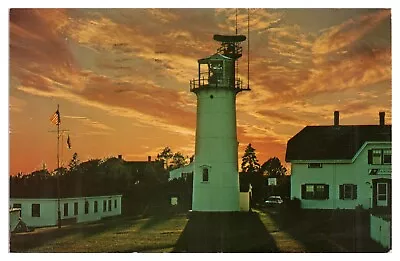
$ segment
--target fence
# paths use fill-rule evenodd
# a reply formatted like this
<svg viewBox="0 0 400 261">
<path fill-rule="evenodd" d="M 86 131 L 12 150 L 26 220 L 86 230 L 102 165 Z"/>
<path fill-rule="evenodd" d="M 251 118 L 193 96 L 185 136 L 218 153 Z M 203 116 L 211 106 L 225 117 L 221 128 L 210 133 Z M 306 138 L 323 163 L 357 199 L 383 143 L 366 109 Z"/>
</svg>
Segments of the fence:
<svg viewBox="0 0 400 261">
<path fill-rule="evenodd" d="M 370 217 L 370 235 L 373 240 L 379 243 L 384 247 L 390 249 L 391 247 L 391 216 L 389 215 L 379 216 L 371 214 Z"/>
</svg>

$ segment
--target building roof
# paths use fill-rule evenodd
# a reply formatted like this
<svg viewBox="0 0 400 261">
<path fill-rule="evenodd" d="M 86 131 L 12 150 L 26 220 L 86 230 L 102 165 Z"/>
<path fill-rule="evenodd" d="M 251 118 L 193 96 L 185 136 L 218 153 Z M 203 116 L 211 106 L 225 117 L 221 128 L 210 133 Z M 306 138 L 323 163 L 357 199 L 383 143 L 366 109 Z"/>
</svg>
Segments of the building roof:
<svg viewBox="0 0 400 261">
<path fill-rule="evenodd" d="M 385 141 L 391 141 L 391 125 L 341 125 L 337 126 L 307 126 L 288 141 L 286 153 L 286 161 L 289 162 L 295 160 L 351 160 L 364 143 L 368 141 L 374 142 Z"/>
</svg>

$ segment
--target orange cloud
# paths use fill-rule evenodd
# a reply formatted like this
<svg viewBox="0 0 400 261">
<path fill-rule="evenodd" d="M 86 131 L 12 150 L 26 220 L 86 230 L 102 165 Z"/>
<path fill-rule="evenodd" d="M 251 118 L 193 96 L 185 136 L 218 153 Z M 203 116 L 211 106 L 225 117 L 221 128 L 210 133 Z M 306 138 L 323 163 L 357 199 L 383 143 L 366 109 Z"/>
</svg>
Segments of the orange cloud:
<svg viewBox="0 0 400 261">
<path fill-rule="evenodd" d="M 366 15 L 356 18 L 357 19 L 352 18 L 340 24 L 341 25 L 334 26 L 326 30 L 315 42 L 313 46 L 313 52 L 317 54 L 323 54 L 335 51 L 349 45 L 355 41 L 359 39 L 371 30 L 375 28 L 379 23 L 385 19 L 390 18 L 391 14 L 391 10 L 385 9 L 387 10 L 382 10 Z"/>
</svg>

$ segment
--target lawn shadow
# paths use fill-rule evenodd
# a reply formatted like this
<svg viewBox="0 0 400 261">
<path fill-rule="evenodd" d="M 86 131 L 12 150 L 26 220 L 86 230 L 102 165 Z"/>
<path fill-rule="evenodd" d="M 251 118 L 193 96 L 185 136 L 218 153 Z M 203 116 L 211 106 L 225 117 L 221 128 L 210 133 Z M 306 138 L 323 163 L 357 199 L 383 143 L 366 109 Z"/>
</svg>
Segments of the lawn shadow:
<svg viewBox="0 0 400 261">
<path fill-rule="evenodd" d="M 385 252 L 383 248 L 369 237 L 369 217 L 368 213 L 360 213 L 355 211 L 345 210 L 306 210 L 302 209 L 296 210 L 282 208 L 277 211 L 261 210 L 271 217 L 281 230 L 285 231 L 306 248 L 306 252 L 317 253 L 328 253 L 347 252 L 351 253 L 364 252 L 374 253 L 375 252 Z"/>
<path fill-rule="evenodd" d="M 139 231 L 147 230 L 152 228 L 165 222 L 169 220 L 172 216 L 173 215 L 168 214 L 164 214 L 162 215 L 157 215 L 149 217 L 145 223 L 139 228 Z"/>
<path fill-rule="evenodd" d="M 280 252 L 273 238 L 266 229 L 259 217 L 257 213 L 248 212 L 212 213 L 194 212 L 190 214 L 189 220 L 179 238 L 172 252 L 209 253 L 224 252 L 233 253 Z"/>
<path fill-rule="evenodd" d="M 56 227 L 39 228 L 34 230 L 33 232 L 19 233 L 14 233 L 10 234 L 10 252 L 24 252 L 36 247 L 40 246 L 57 239 L 71 235 L 78 235 L 82 237 L 88 237 L 105 232 L 106 231 L 112 229 L 116 231 L 116 233 L 131 226 L 136 221 L 136 217 L 119 216 L 119 217 L 108 218 L 98 221 L 62 226 L 60 229 Z"/>
</svg>

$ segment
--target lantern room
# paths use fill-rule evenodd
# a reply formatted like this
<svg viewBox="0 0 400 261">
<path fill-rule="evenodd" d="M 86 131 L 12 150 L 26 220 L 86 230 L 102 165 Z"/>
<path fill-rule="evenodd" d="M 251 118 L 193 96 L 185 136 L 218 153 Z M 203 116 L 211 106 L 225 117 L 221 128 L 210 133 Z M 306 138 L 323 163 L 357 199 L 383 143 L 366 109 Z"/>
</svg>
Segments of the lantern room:
<svg viewBox="0 0 400 261">
<path fill-rule="evenodd" d="M 237 92 L 244 90 L 249 90 L 249 88 L 243 89 L 242 86 L 242 80 L 236 77 L 237 63 L 237 59 L 242 56 L 242 49 L 240 46 L 240 42 L 244 41 L 246 37 L 242 35 L 229 36 L 221 35 L 214 35 L 214 40 L 220 42 L 221 44 L 216 53 L 208 57 L 204 58 L 198 60 L 198 77 L 190 81 L 190 91 L 197 93 L 200 89 L 207 88 L 229 88 Z"/>
<path fill-rule="evenodd" d="M 198 79 L 199 83 L 203 86 L 207 85 L 210 87 L 229 87 L 233 82 L 234 60 L 230 58 L 223 55 L 217 53 L 209 57 L 198 60 Z"/>
</svg>

